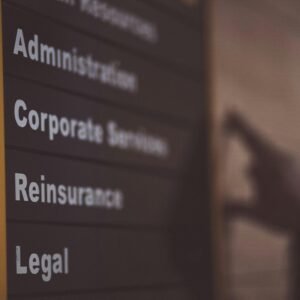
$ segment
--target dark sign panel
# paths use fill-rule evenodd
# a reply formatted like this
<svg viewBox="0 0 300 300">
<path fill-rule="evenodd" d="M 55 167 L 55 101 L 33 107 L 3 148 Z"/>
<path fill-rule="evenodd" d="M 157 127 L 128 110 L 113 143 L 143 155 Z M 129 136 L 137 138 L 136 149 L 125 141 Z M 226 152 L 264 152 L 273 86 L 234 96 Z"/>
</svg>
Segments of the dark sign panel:
<svg viewBox="0 0 300 300">
<path fill-rule="evenodd" d="M 182 68 L 200 74 L 201 58 L 200 54 L 202 50 L 201 43 L 198 32 L 166 15 L 154 9 L 145 2 L 134 0 L 109 0 L 111 1 L 95 0 L 60 1 L 46 0 L 10 0 L 10 1 L 31 9 L 64 23 L 75 27 L 86 32 L 124 45 L 160 59 L 160 61 L 164 61 L 174 63 Z"/>
<path fill-rule="evenodd" d="M 4 4 L 4 25 L 6 29 L 4 34 L 7 50 L 4 55 L 7 72 L 13 75 L 33 80 L 65 90 L 90 96 L 99 100 L 104 99 L 122 106 L 142 109 L 154 113 L 159 113 L 189 122 L 196 121 L 202 106 L 201 88 L 198 83 L 167 70 L 158 67 L 154 64 L 143 60 L 122 50 L 58 25 L 44 18 L 30 14 L 12 6 Z"/>
<path fill-rule="evenodd" d="M 180 300 L 213 299 L 213 263 L 210 192 L 210 163 L 208 147 L 207 86 L 204 72 L 203 21 L 200 3 L 192 1 L 84 0 L 8 0 L 2 2 L 2 15 L 3 53 L 0 57 L 3 78 L 0 82 L 4 87 L 0 104 L 2 114 L 0 126 L 0 176 L 3 195 L 0 199 L 2 211 L 0 277 L 0 300 L 14 299 L 71 300 L 128 300 L 149 299 Z"/>
</svg>

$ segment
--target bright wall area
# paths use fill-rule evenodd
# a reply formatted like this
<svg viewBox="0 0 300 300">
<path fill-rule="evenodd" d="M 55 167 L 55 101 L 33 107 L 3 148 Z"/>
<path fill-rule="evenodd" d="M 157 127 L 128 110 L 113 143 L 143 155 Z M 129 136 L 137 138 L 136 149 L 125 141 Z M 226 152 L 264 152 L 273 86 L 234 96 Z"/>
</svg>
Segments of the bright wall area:
<svg viewBox="0 0 300 300">
<path fill-rule="evenodd" d="M 215 80 L 218 122 L 221 124 L 229 111 L 235 110 L 261 134 L 267 137 L 273 146 L 281 149 L 295 159 L 300 161 L 300 24 L 300 1 L 294 0 L 216 0 L 215 10 L 216 14 L 215 19 Z M 235 218 L 224 225 L 224 232 L 226 236 L 226 256 L 228 263 L 228 271 L 225 278 L 229 283 L 229 300 L 283 300 L 290 299 L 293 286 L 291 272 L 293 261 L 291 254 L 292 236 L 287 233 L 279 233 L 247 219 Z M 252 203 L 254 196 L 254 189 L 245 170 L 251 159 L 251 152 L 237 140 L 227 139 L 220 130 L 219 153 L 221 157 L 224 183 L 224 192 L 239 202 Z"/>
</svg>

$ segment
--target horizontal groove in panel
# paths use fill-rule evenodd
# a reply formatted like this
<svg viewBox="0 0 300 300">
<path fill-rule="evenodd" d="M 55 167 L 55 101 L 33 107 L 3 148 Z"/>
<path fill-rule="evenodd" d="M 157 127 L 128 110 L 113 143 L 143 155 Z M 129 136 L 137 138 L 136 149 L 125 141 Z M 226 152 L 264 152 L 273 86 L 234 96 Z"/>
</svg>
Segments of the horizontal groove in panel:
<svg viewBox="0 0 300 300">
<path fill-rule="evenodd" d="M 58 87 L 45 82 L 41 82 L 36 80 L 31 79 L 8 72 L 4 72 L 4 75 L 14 79 L 21 80 L 38 86 L 43 87 L 72 95 L 76 97 L 80 97 L 92 102 L 99 103 L 104 105 L 113 109 L 114 108 L 139 115 L 142 117 L 148 118 L 160 124 L 164 124 L 175 128 L 189 131 L 195 130 L 198 128 L 197 126 L 202 120 L 203 111 L 200 112 L 198 117 L 195 121 L 183 120 L 172 116 L 154 112 L 150 111 L 146 111 L 140 108 L 136 107 L 132 107 L 122 103 L 113 103 L 107 99 L 88 95 L 85 93 L 76 92 L 63 88 Z"/>
<path fill-rule="evenodd" d="M 132 288 L 121 290 L 123 289 L 115 289 L 111 291 L 107 291 L 100 292 L 94 291 L 81 292 L 74 294 L 70 293 L 66 293 L 57 295 L 37 295 L 25 297 L 21 296 L 10 297 L 10 300 L 37 300 L 35 299 L 44 300 L 107 300 L 151 300 L 155 299 L 172 300 L 194 300 L 198 299 L 196 295 L 187 287 L 178 287 L 178 285 L 172 288 L 168 287 L 158 287 Z"/>
<path fill-rule="evenodd" d="M 189 154 L 193 146 L 193 135 L 185 130 L 177 129 L 153 121 L 149 118 L 141 117 L 135 114 L 116 109 L 112 109 L 98 103 L 89 102 L 82 98 L 59 92 L 7 77 L 5 90 L 6 118 L 6 143 L 11 146 L 82 158 L 143 167 L 154 169 L 168 170 L 179 173 L 183 170 L 190 155 Z M 34 114 L 34 125 L 30 120 Z"/>
<path fill-rule="evenodd" d="M 124 287 L 179 284 L 183 281 L 198 282 L 204 273 L 205 262 L 200 250 L 194 251 L 193 257 L 184 255 L 188 249 L 177 252 L 168 236 L 155 233 L 120 232 L 95 229 L 73 228 L 66 228 L 58 226 L 39 226 L 12 224 L 8 224 L 8 239 L 9 291 L 16 291 L 14 295 L 29 295 L 33 293 L 47 294 L 53 292 L 57 293 L 67 291 L 77 291 Z M 26 265 L 32 253 L 37 253 L 43 260 L 43 253 L 52 254 L 58 253 L 62 256 L 63 266 L 62 272 L 58 274 L 54 272 L 50 274 L 45 271 L 37 274 L 25 273 L 21 276 L 16 259 L 21 258 L 22 265 Z M 207 285 L 208 278 L 203 277 L 199 284 Z"/>
<path fill-rule="evenodd" d="M 166 227 L 173 226 L 175 211 L 181 200 L 181 182 L 177 180 L 172 180 L 125 170 L 112 168 L 56 158 L 35 154 L 23 153 L 19 151 L 7 150 L 6 156 L 7 160 L 7 219 L 61 223 L 68 224 L 110 224 L 114 226 L 142 225 L 147 226 Z M 31 185 L 38 185 L 33 196 L 31 192 Z"/>
<path fill-rule="evenodd" d="M 186 0 L 188 1 L 182 0 L 142 0 L 148 3 L 157 9 L 163 11 L 167 14 L 174 17 L 180 22 L 184 23 L 188 25 L 192 28 L 200 30 L 199 26 L 203 16 L 203 11 L 205 4 L 208 0 Z"/>
</svg>

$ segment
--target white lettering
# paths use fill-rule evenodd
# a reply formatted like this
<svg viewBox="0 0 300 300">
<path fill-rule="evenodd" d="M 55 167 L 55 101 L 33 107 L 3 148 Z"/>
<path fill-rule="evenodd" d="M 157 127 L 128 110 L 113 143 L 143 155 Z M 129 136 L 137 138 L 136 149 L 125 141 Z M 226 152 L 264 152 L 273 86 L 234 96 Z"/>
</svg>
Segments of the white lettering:
<svg viewBox="0 0 300 300">
<path fill-rule="evenodd" d="M 27 268 L 26 266 L 22 266 L 21 261 L 21 248 L 20 246 L 16 246 L 16 272 L 18 275 L 22 275 L 27 274 Z"/>
<path fill-rule="evenodd" d="M 28 258 L 23 261 L 27 261 L 27 265 L 22 267 L 21 263 L 22 255 L 22 250 L 21 246 L 16 246 L 16 275 L 32 275 L 36 276 L 40 274 L 43 282 L 50 282 L 54 275 L 61 274 L 65 274 L 65 275 L 69 274 L 69 248 L 64 248 L 62 253 L 48 254 L 41 254 L 33 253 L 29 254 Z"/>
<path fill-rule="evenodd" d="M 26 43 L 24 36 L 23 29 L 19 28 L 16 34 L 14 49 L 13 51 L 14 55 L 18 55 L 22 54 L 24 58 L 37 62 L 75 74 L 79 76 L 84 76 L 91 80 L 98 81 L 102 84 L 106 85 L 131 93 L 137 93 L 139 84 L 138 76 L 130 71 L 124 70 L 120 67 L 120 63 L 112 62 L 101 62 L 93 58 L 92 54 L 80 55 L 78 49 L 74 46 L 69 52 L 44 43 L 41 43 L 38 35 L 34 34 L 33 38 Z"/>
<path fill-rule="evenodd" d="M 80 0 L 80 11 L 94 18 L 131 34 L 147 42 L 154 44 L 158 42 L 159 38 L 158 29 L 156 25 L 152 22 L 136 15 L 130 12 L 117 7 L 113 6 L 108 2 L 100 0 Z"/>
<path fill-rule="evenodd" d="M 23 100 L 19 99 L 15 101 L 14 112 L 14 116 L 16 123 L 20 128 L 24 128 L 28 127 L 34 131 L 38 131 L 45 132 L 48 136 L 48 140 L 53 141 L 59 134 L 65 138 L 77 139 L 80 141 L 93 143 L 98 144 L 102 144 L 104 137 L 104 132 L 103 128 L 101 124 L 95 124 L 91 118 L 89 118 L 85 121 L 74 119 L 70 119 L 66 117 L 60 117 L 56 115 L 43 112 L 39 112 L 33 109 L 29 110 L 27 108 L 27 103 Z"/>
<path fill-rule="evenodd" d="M 125 130 L 119 127 L 117 123 L 113 121 L 109 121 L 107 125 L 108 143 L 110 147 L 114 148 L 118 148 L 122 150 L 130 150 L 143 153 L 148 155 L 152 155 L 161 158 L 166 158 L 169 154 L 169 145 L 167 141 L 163 138 L 146 133 L 144 129 L 140 129 L 136 131 L 129 130 Z"/>
<path fill-rule="evenodd" d="M 91 208 L 100 208 L 110 210 L 122 210 L 124 206 L 124 197 L 123 193 L 120 189 L 83 187 L 81 186 L 69 186 L 62 184 L 47 183 L 45 175 L 40 175 L 40 182 L 33 181 L 29 181 L 27 174 L 15 173 L 15 200 L 34 203 L 40 203 L 65 206 L 65 205 L 72 206 L 83 206 Z"/>
<path fill-rule="evenodd" d="M 20 201 L 21 199 L 26 202 L 29 201 L 28 198 L 26 190 L 27 184 L 27 176 L 24 174 L 16 173 L 15 176 L 15 197 L 16 201 Z"/>
<path fill-rule="evenodd" d="M 21 114 L 21 108 L 24 111 L 28 110 L 27 109 L 26 103 L 22 100 L 21 101 L 20 99 L 15 102 L 14 113 L 15 120 L 18 126 L 22 128 L 26 127 L 27 124 L 27 120 L 24 116 L 22 119 Z"/>
<path fill-rule="evenodd" d="M 16 55 L 19 55 L 20 51 L 26 59 L 28 56 L 26 46 L 25 39 L 23 34 L 23 30 L 22 29 L 18 29 L 17 31 L 15 43 L 14 49 L 13 53 Z"/>
</svg>

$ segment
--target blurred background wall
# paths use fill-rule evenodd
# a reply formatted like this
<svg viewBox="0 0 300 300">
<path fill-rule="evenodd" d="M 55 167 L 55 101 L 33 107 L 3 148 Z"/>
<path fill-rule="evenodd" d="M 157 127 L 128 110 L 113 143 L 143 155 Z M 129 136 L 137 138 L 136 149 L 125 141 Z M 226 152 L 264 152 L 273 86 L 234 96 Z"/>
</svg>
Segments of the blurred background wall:
<svg viewBox="0 0 300 300">
<path fill-rule="evenodd" d="M 229 111 L 237 111 L 254 127 L 277 147 L 300 160 L 300 19 L 300 2 L 295 0 L 215 0 L 215 44 L 216 48 L 215 57 L 216 94 L 218 111 L 217 116 L 220 128 L 220 134 L 218 151 L 222 161 L 224 193 L 239 201 L 252 202 L 254 196 L 252 184 L 245 171 L 251 155 L 247 149 L 238 141 L 226 139 L 222 131 L 222 123 Z M 226 256 L 228 264 L 228 271 L 226 279 L 229 290 L 228 298 L 240 300 L 249 299 L 277 300 L 290 299 L 293 286 L 291 275 L 292 262 L 290 256 L 291 238 L 288 234 L 275 232 L 249 220 L 237 219 L 225 222 L 223 230 L 226 236 Z"/>
</svg>

